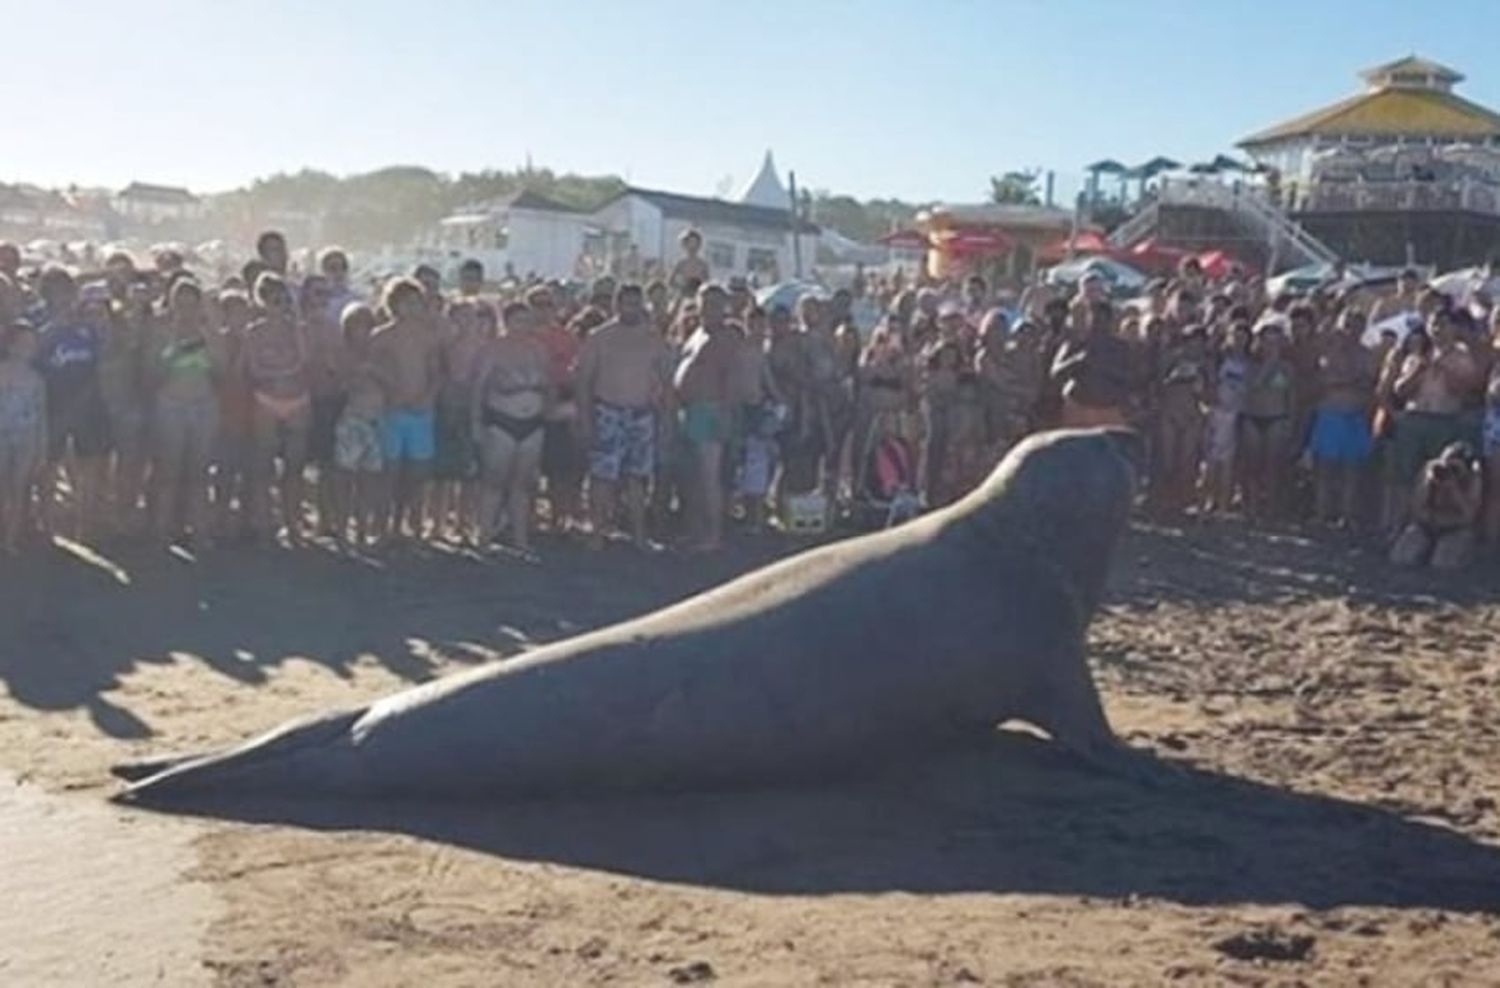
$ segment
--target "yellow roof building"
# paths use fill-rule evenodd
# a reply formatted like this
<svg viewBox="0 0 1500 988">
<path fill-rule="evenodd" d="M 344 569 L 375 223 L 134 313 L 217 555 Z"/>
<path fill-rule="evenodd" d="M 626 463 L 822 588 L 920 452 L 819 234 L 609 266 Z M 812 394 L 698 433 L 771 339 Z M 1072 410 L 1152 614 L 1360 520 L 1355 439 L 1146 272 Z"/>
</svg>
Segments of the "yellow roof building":
<svg viewBox="0 0 1500 988">
<path fill-rule="evenodd" d="M 1464 76 L 1450 68 L 1414 55 L 1361 72 L 1368 89 L 1364 92 L 1252 134 L 1237 143 L 1256 156 L 1289 143 L 1314 142 L 1321 145 L 1353 139 L 1361 144 L 1406 140 L 1464 141 L 1479 144 L 1500 142 L 1500 115 L 1451 92 Z"/>
</svg>

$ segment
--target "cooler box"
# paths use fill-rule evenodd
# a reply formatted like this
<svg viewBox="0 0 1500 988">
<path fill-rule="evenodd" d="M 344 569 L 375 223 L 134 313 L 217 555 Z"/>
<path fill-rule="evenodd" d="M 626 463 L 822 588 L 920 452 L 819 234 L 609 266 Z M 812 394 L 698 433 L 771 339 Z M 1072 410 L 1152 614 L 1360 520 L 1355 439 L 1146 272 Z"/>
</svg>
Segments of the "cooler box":
<svg viewBox="0 0 1500 988">
<path fill-rule="evenodd" d="M 813 492 L 800 495 L 789 495 L 786 499 L 782 522 L 783 530 L 791 533 L 804 534 L 820 534 L 827 530 L 828 522 L 828 500 L 822 493 Z"/>
</svg>

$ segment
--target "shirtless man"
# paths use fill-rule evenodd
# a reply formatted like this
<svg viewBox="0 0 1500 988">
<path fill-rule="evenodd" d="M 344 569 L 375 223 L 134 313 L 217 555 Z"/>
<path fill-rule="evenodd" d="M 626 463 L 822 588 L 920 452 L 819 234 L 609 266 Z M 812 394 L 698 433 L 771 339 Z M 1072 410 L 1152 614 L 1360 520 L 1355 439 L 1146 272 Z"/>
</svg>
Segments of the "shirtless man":
<svg viewBox="0 0 1500 988">
<path fill-rule="evenodd" d="M 246 330 L 238 371 L 246 377 L 253 394 L 252 429 L 254 446 L 250 472 L 252 536 L 272 534 L 271 497 L 276 475 L 275 462 L 279 452 L 282 462 L 280 517 L 289 541 L 300 539 L 303 495 L 303 478 L 311 420 L 311 399 L 308 381 L 308 345 L 296 317 L 290 288 L 281 276 L 269 270 L 257 276 L 254 295 L 264 314 Z"/>
<path fill-rule="evenodd" d="M 465 299 L 477 299 L 483 291 L 485 274 L 483 265 L 479 260 L 471 258 L 461 262 L 458 271 L 458 286 L 460 296 Z"/>
<path fill-rule="evenodd" d="M 156 333 L 157 319 L 152 291 L 146 282 L 133 278 L 125 286 L 125 299 L 95 322 L 105 330 L 98 368 L 99 383 L 109 419 L 109 434 L 114 464 L 106 465 L 104 499 L 112 526 L 117 531 L 132 535 L 141 534 L 147 521 L 141 507 L 149 454 L 150 423 L 149 404 L 143 384 L 147 341 Z"/>
<path fill-rule="evenodd" d="M 284 235 L 277 231 L 265 231 L 257 237 L 256 248 L 257 256 L 267 269 L 283 277 L 287 275 L 289 256 L 287 244 Z"/>
<path fill-rule="evenodd" d="M 807 493 L 817 486 L 817 466 L 821 440 L 809 384 L 806 355 L 802 334 L 796 331 L 791 313 L 785 306 L 777 305 L 768 314 L 769 347 L 767 357 L 771 378 L 787 409 L 786 427 L 780 432 L 779 453 L 780 465 L 774 487 L 778 513 L 784 510 L 787 496 Z"/>
<path fill-rule="evenodd" d="M 347 400 L 347 356 L 339 314 L 330 314 L 331 285 L 323 275 L 311 275 L 303 282 L 300 301 L 303 331 L 307 344 L 308 380 L 312 406 L 308 446 L 308 460 L 315 467 L 318 487 L 318 527 L 323 534 L 332 534 L 334 484 L 332 479 L 336 426 Z"/>
<path fill-rule="evenodd" d="M 422 510 L 435 449 L 434 407 L 440 383 L 440 347 L 429 317 L 429 302 L 422 285 L 413 279 L 401 278 L 387 285 L 383 304 L 391 320 L 377 328 L 370 340 L 370 355 L 386 385 L 386 406 L 382 426 L 382 452 L 390 495 L 390 531 L 397 536 L 422 537 Z"/>
<path fill-rule="evenodd" d="M 723 452 L 731 436 L 736 363 L 744 340 L 738 329 L 726 321 L 729 296 L 718 284 L 708 284 L 698 292 L 700 328 L 687 342 L 674 377 L 684 437 L 691 460 L 686 487 L 691 508 L 688 519 L 692 550 L 713 551 L 721 548 L 724 510 L 723 473 Z"/>
<path fill-rule="evenodd" d="M 650 316 L 662 337 L 668 337 L 674 315 L 668 286 L 662 280 L 654 280 L 646 286 L 646 297 Z"/>
<path fill-rule="evenodd" d="M 471 403 L 479 359 L 488 341 L 481 333 L 479 306 L 487 304 L 470 300 L 462 300 L 447 305 L 445 325 L 448 331 L 439 341 L 442 369 L 442 385 L 436 409 L 436 445 L 431 512 L 435 535 L 461 541 L 465 533 L 473 532 L 477 518 L 477 466 L 476 435 L 471 428 Z"/>
<path fill-rule="evenodd" d="M 590 505 L 593 518 L 592 547 L 601 547 L 605 530 L 613 523 L 617 490 L 623 483 L 626 508 L 636 545 L 646 547 L 644 486 L 654 470 L 656 417 L 671 398 L 667 373 L 668 352 L 646 311 L 641 287 L 635 283 L 621 285 L 614 300 L 615 318 L 594 330 L 581 347 L 575 377 L 581 439 L 589 451 Z"/>
<path fill-rule="evenodd" d="M 1314 460 L 1315 512 L 1318 520 L 1348 526 L 1355 524 L 1360 472 L 1373 451 L 1370 417 L 1378 368 L 1372 352 L 1363 345 L 1364 317 L 1358 310 L 1346 309 L 1339 314 L 1316 361 L 1315 391 L 1317 403 L 1308 447 Z"/>
<path fill-rule="evenodd" d="M 744 344 L 738 348 L 734 371 L 734 400 L 738 407 L 738 419 L 741 454 L 737 474 L 736 494 L 742 500 L 745 519 L 752 532 L 763 529 L 766 497 L 770 489 L 776 458 L 776 439 L 784 413 L 784 405 L 777 391 L 768 360 L 768 331 L 766 313 L 757 307 L 751 309 L 746 322 Z"/>
<path fill-rule="evenodd" d="M 223 342 L 222 348 L 225 371 L 218 383 L 219 427 L 214 458 L 213 495 L 217 538 L 224 539 L 243 534 L 248 525 L 251 497 L 250 484 L 254 449 L 253 430 L 254 401 L 251 387 L 244 373 L 243 349 L 254 312 L 248 295 L 238 290 L 222 292 L 217 300 L 216 320 Z"/>
<path fill-rule="evenodd" d="M 441 276 L 436 268 L 428 264 L 419 264 L 413 268 L 410 277 L 423 289 L 423 298 L 433 322 L 445 321 L 445 303 L 441 288 Z"/>
<path fill-rule="evenodd" d="M 814 296 L 804 296 L 799 303 L 800 328 L 809 403 L 810 425 L 818 440 L 820 480 L 824 495 L 831 499 L 837 492 L 844 443 L 852 423 L 852 398 L 848 385 L 849 368 L 844 360 L 832 326 L 828 323 L 825 303 Z"/>
<path fill-rule="evenodd" d="M 1125 424 L 1131 393 L 1134 354 L 1130 344 L 1116 333 L 1113 307 L 1107 302 L 1099 302 L 1088 306 L 1081 317 L 1084 322 L 1070 325 L 1070 336 L 1058 350 L 1051 367 L 1050 376 L 1060 387 L 1063 402 L 1062 419 L 1064 427 L 1087 427 Z"/>
<path fill-rule="evenodd" d="M 1372 325 L 1379 325 L 1399 315 L 1413 316 L 1417 314 L 1420 284 L 1417 272 L 1412 269 L 1405 269 L 1400 274 L 1397 281 L 1397 289 L 1394 294 L 1380 298 L 1374 304 L 1371 310 L 1369 320 Z"/>
<path fill-rule="evenodd" d="M 1465 437 L 1460 414 L 1471 391 L 1482 383 L 1477 364 L 1465 343 L 1456 339 L 1451 316 L 1446 309 L 1437 309 L 1427 320 L 1430 348 L 1412 353 L 1405 358 L 1394 383 L 1393 395 L 1403 411 L 1398 415 L 1395 444 L 1396 490 L 1399 496 L 1409 491 L 1425 464 L 1450 444 Z M 1404 516 L 1405 502 L 1399 501 L 1393 507 L 1397 521 Z"/>
<path fill-rule="evenodd" d="M 549 372 L 549 354 L 540 337 L 536 313 L 523 302 L 506 304 L 502 314 L 503 334 L 484 342 L 470 394 L 469 414 L 483 464 L 479 515 L 481 545 L 495 541 L 500 530 L 499 515 L 502 508 L 515 546 L 523 552 L 530 551 L 529 533 L 542 454 L 547 413 L 554 399 Z"/>
<path fill-rule="evenodd" d="M 681 295 L 691 294 L 701 286 L 707 283 L 711 275 L 709 264 L 700 256 L 703 243 L 702 235 L 696 230 L 689 228 L 678 237 L 684 256 L 677 261 L 672 270 L 670 281 L 672 289 Z"/>
<path fill-rule="evenodd" d="M 333 326 L 341 326 L 343 313 L 350 304 L 362 301 L 360 297 L 349 285 L 349 261 L 344 251 L 336 247 L 327 247 L 318 254 L 318 269 L 327 286 L 327 300 L 325 317 Z"/>
<path fill-rule="evenodd" d="M 588 331 L 565 324 L 557 299 L 550 288 L 539 286 L 527 292 L 525 300 L 536 321 L 538 338 L 548 356 L 548 375 L 553 401 L 546 414 L 541 470 L 545 478 L 550 520 L 554 530 L 560 532 L 583 524 L 581 515 L 583 459 L 576 434 L 578 409 L 573 390 L 573 372 L 581 345 L 580 335 L 587 335 Z"/>
</svg>

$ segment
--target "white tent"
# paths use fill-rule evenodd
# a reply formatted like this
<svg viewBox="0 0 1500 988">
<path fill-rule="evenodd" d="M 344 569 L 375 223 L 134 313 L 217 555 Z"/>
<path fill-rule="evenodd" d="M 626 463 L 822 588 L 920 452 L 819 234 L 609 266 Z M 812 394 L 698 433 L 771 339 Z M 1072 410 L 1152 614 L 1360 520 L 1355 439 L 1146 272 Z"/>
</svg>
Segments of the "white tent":
<svg viewBox="0 0 1500 988">
<path fill-rule="evenodd" d="M 783 210 L 790 210 L 789 194 L 778 177 L 771 150 L 767 150 L 758 174 L 739 192 L 738 201 L 744 204 Z"/>
</svg>

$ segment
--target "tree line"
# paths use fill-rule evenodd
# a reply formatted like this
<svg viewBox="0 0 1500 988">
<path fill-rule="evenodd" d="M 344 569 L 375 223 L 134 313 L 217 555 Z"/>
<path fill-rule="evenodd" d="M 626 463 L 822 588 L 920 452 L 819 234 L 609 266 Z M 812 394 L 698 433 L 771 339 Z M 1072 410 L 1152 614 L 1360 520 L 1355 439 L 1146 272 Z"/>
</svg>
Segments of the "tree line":
<svg viewBox="0 0 1500 988">
<path fill-rule="evenodd" d="M 323 239 L 357 248 L 414 242 L 433 228 L 443 215 L 528 190 L 582 211 L 591 211 L 627 187 L 623 179 L 614 175 L 587 176 L 530 167 L 462 173 L 453 176 L 417 166 L 394 166 L 344 177 L 310 168 L 254 180 L 248 187 L 210 197 L 210 211 L 231 226 L 252 228 L 289 215 L 316 216 Z M 895 230 L 909 227 L 923 206 L 893 198 L 860 199 L 821 188 L 804 197 L 804 208 L 812 221 L 860 242 L 873 242 Z M 991 180 L 990 198 L 997 202 L 1036 202 L 1036 173 L 1010 172 Z"/>
</svg>

